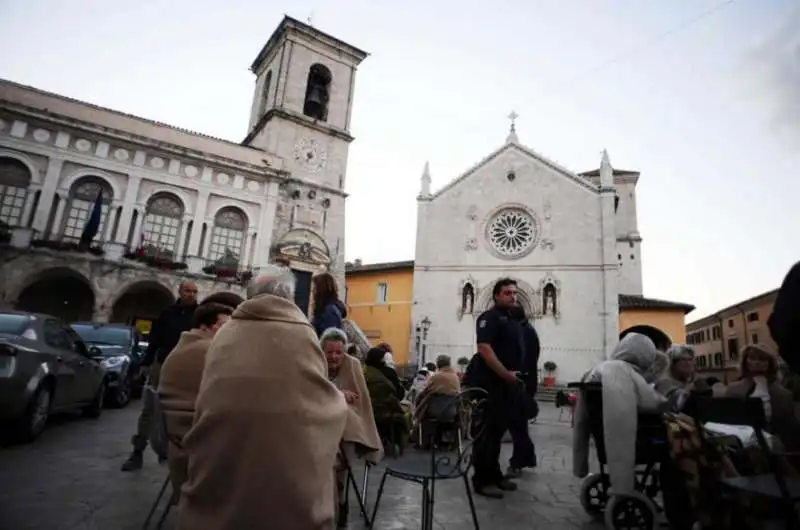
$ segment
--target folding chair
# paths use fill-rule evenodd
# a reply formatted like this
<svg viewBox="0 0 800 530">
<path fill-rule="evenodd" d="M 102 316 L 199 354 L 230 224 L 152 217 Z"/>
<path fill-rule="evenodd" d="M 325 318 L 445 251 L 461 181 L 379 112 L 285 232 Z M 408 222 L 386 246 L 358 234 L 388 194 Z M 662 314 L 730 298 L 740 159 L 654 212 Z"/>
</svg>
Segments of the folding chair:
<svg viewBox="0 0 800 530">
<path fill-rule="evenodd" d="M 753 429 L 760 450 L 767 459 L 771 473 L 749 476 L 740 476 L 729 478 L 722 478 L 719 483 L 729 489 L 768 499 L 778 505 L 788 529 L 800 530 L 800 518 L 796 509 L 800 501 L 800 478 L 786 476 L 783 462 L 778 457 L 782 455 L 773 451 L 766 440 L 763 430 L 767 424 L 761 399 L 721 398 L 701 397 L 697 396 L 686 409 L 695 419 L 699 426 L 708 422 L 749 427 Z M 709 437 L 704 428 L 699 428 L 698 433 L 703 451 L 709 450 Z M 705 487 L 714 487 L 707 483 Z"/>
<path fill-rule="evenodd" d="M 351 465 L 341 442 L 339 453 L 341 459 L 345 466 L 347 472 L 344 496 L 344 505 L 349 507 L 349 491 L 352 488 L 356 495 L 361 514 L 367 527 L 370 527 L 370 518 L 366 506 L 369 471 L 372 466 L 369 462 L 365 460 L 365 465 L 362 490 L 360 492 L 356 482 Z"/>
<path fill-rule="evenodd" d="M 149 440 L 152 448 L 162 462 L 167 460 L 169 438 L 166 425 L 166 420 L 157 391 L 152 386 L 148 385 L 144 387 L 143 399 L 149 399 L 152 407 L 152 424 Z M 168 470 L 167 475 L 149 512 L 143 526 L 143 530 L 147 530 L 155 513 L 163 498 L 167 488 L 172 481 Z M 157 524 L 156 528 L 161 529 L 172 507 L 177 501 L 176 491 L 172 491 L 167 503 Z"/>
</svg>

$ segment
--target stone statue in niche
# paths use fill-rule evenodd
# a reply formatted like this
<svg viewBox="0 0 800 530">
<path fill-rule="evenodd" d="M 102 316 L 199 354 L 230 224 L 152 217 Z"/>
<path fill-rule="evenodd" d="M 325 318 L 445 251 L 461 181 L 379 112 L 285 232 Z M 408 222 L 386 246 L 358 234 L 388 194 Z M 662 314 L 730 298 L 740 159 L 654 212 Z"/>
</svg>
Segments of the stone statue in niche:
<svg viewBox="0 0 800 530">
<path fill-rule="evenodd" d="M 542 290 L 543 302 L 543 315 L 557 316 L 557 292 L 555 287 L 552 283 L 548 283 Z"/>
<path fill-rule="evenodd" d="M 466 283 L 462 290 L 462 301 L 461 314 L 472 314 L 473 312 L 475 296 L 475 291 L 473 285 L 470 283 Z"/>
</svg>

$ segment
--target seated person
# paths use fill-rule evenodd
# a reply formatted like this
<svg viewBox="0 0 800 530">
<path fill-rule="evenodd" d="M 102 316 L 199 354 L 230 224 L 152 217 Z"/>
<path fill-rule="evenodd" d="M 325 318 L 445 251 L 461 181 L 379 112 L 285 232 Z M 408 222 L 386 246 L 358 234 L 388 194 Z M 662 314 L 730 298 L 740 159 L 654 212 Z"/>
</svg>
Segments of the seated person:
<svg viewBox="0 0 800 530">
<path fill-rule="evenodd" d="M 400 402 L 402 395 L 398 395 L 397 388 L 386 374 L 388 370 L 393 373 L 392 369 L 386 366 L 384 361 L 385 351 L 379 348 L 372 348 L 366 353 L 364 368 L 364 375 L 377 427 L 382 439 L 389 442 L 392 446 L 396 445 L 402 448 L 408 432 L 408 426 L 404 410 Z"/>
<path fill-rule="evenodd" d="M 186 477 L 187 460 L 183 450 L 181 441 L 192 425 L 195 409 L 195 403 L 202 377 L 207 352 L 218 329 L 229 319 L 234 309 L 218 303 L 211 302 L 200 305 L 194 313 L 192 329 L 181 334 L 179 341 L 163 363 L 158 390 L 159 395 L 166 422 L 167 432 L 169 436 L 168 455 L 168 465 L 174 490 L 178 492 Z"/>
<path fill-rule="evenodd" d="M 383 447 L 376 426 L 370 399 L 360 362 L 345 352 L 347 338 L 345 332 L 336 328 L 329 328 L 322 333 L 320 345 L 326 356 L 329 378 L 342 393 L 348 405 L 348 414 L 344 433 L 342 437 L 342 446 L 348 462 L 352 465 L 357 458 L 363 457 L 372 464 L 376 464 L 382 459 Z M 338 502 L 338 525 L 346 528 L 348 515 L 344 493 L 347 486 L 347 470 L 341 461 L 336 470 Z"/>
<path fill-rule="evenodd" d="M 634 486 L 637 431 L 639 413 L 658 412 L 666 408 L 669 401 L 654 389 L 651 383 L 659 378 L 667 369 L 669 362 L 665 354 L 659 351 L 651 339 L 638 333 L 629 333 L 618 344 L 607 360 L 600 363 L 583 377 L 584 382 L 602 382 L 603 426 L 611 489 L 613 494 L 637 495 Z M 588 461 L 590 440 L 588 410 L 583 396 L 578 397 L 574 418 L 573 463 L 575 476 L 583 479 L 589 472 Z"/>
<path fill-rule="evenodd" d="M 670 363 L 668 372 L 656 382 L 655 389 L 675 404 L 678 410 L 684 402 L 691 391 L 702 392 L 709 392 L 711 389 L 705 380 L 697 378 L 695 372 L 695 351 L 690 345 L 672 345 L 667 352 Z"/>
<path fill-rule="evenodd" d="M 439 355 L 436 360 L 436 371 L 429 377 L 423 390 L 416 398 L 414 412 L 417 428 L 422 428 L 425 419 L 438 418 L 446 411 L 442 408 L 451 404 L 456 412 L 456 402 L 450 398 L 459 395 L 461 383 L 457 373 L 453 370 L 451 358 L 446 355 Z"/>
<path fill-rule="evenodd" d="M 422 368 L 417 373 L 413 380 L 410 388 L 407 393 L 406 398 L 409 402 L 414 403 L 426 386 L 431 374 L 426 368 Z"/>
</svg>

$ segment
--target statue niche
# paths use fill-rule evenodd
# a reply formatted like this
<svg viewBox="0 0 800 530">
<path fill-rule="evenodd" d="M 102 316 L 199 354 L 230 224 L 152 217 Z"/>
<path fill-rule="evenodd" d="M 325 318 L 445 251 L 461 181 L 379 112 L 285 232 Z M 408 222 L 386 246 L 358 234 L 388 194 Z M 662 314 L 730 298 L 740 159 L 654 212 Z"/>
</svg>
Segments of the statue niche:
<svg viewBox="0 0 800 530">
<path fill-rule="evenodd" d="M 557 305 L 557 291 L 555 286 L 551 283 L 547 283 L 542 291 L 542 301 L 543 315 L 558 316 Z"/>
<path fill-rule="evenodd" d="M 475 297 L 475 291 L 473 285 L 470 283 L 466 283 L 462 289 L 462 297 L 461 314 L 471 314 L 473 313 Z"/>
</svg>

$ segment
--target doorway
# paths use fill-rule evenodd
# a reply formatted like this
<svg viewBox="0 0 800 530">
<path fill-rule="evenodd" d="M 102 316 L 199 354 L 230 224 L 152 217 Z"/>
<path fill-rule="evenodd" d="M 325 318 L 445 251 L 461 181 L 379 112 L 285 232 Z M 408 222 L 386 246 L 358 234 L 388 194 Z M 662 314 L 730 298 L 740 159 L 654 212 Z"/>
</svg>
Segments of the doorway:
<svg viewBox="0 0 800 530">
<path fill-rule="evenodd" d="M 310 302 L 312 273 L 311 272 L 292 269 L 295 279 L 296 286 L 295 289 L 295 303 L 304 314 L 308 315 L 308 311 Z"/>
</svg>

